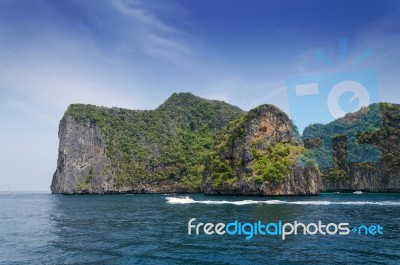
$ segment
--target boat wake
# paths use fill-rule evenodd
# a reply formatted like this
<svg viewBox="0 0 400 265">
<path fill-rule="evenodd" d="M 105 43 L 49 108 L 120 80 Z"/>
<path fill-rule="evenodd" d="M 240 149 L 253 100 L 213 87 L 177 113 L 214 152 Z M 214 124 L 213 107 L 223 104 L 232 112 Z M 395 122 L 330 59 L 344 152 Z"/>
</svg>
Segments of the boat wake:
<svg viewBox="0 0 400 265">
<path fill-rule="evenodd" d="M 400 206 L 400 201 L 382 201 L 378 202 L 368 201 L 346 201 L 342 202 L 338 201 L 294 201 L 272 200 L 262 200 L 264 201 L 256 200 L 245 200 L 237 201 L 215 200 L 194 200 L 188 196 L 183 197 L 166 197 L 167 203 L 172 204 L 200 204 L 217 205 L 224 204 L 239 205 L 262 204 L 272 205 L 274 204 L 278 205 L 280 204 L 303 205 L 369 205 L 392 206 Z"/>
</svg>

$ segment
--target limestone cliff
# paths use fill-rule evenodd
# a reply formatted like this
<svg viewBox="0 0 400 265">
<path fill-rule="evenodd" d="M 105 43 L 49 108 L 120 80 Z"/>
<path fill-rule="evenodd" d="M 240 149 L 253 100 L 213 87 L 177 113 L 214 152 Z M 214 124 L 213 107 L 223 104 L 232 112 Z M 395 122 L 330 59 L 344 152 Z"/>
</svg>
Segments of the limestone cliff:
<svg viewBox="0 0 400 265">
<path fill-rule="evenodd" d="M 106 154 L 106 145 L 100 128 L 93 122 L 89 120 L 82 122 L 78 122 L 73 116 L 66 116 L 61 121 L 59 127 L 59 151 L 57 164 L 57 168 L 52 180 L 51 189 L 53 193 L 73 194 L 78 193 L 103 193 L 112 189 L 114 185 L 110 172 L 106 170 L 110 164 L 110 160 Z"/>
<path fill-rule="evenodd" d="M 204 157 L 212 142 L 216 131 L 224 127 L 229 121 L 242 115 L 243 111 L 224 102 L 203 99 L 187 93 L 173 94 L 165 103 L 155 110 L 147 111 L 141 111 L 118 108 L 107 108 L 90 105 L 76 104 L 70 105 L 60 123 L 59 130 L 59 149 L 57 167 L 52 180 L 51 189 L 52 193 L 73 194 L 136 193 L 193 192 L 201 192 L 201 187 Z"/>
<path fill-rule="evenodd" d="M 312 125 L 305 129 L 303 136 L 306 145 L 315 155 L 320 165 L 322 174 L 320 185 L 320 191 L 350 191 L 385 192 L 400 192 L 400 105 L 385 103 L 371 105 L 363 108 L 357 112 L 348 114 L 344 117 L 326 125 Z"/>
<path fill-rule="evenodd" d="M 272 105 L 263 105 L 246 113 L 238 108 L 224 102 L 199 98 L 189 93 L 174 94 L 156 110 L 143 111 L 78 104 L 71 104 L 59 124 L 59 148 L 57 166 L 50 189 L 53 193 L 70 194 L 145 193 L 202 192 L 209 194 L 265 195 L 314 195 L 321 191 L 345 191 L 400 192 L 400 105 L 386 103 L 374 104 L 326 125 L 317 124 L 307 127 L 301 138 L 286 114 Z"/>
<path fill-rule="evenodd" d="M 230 194 L 253 195 L 313 195 L 318 194 L 318 171 L 315 167 L 305 168 L 299 164 L 299 157 L 304 150 L 302 141 L 297 132 L 293 127 L 287 115 L 277 108 L 270 105 L 263 105 L 250 111 L 240 118 L 229 123 L 227 127 L 217 135 L 213 153 L 208 157 L 203 182 L 203 191 L 207 194 Z"/>
</svg>

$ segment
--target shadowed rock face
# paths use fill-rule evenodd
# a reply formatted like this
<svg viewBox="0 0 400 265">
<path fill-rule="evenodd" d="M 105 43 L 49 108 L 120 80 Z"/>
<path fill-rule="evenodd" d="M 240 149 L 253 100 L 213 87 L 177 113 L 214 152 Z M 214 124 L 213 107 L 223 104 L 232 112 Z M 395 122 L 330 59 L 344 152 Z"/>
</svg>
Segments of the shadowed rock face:
<svg viewBox="0 0 400 265">
<path fill-rule="evenodd" d="M 300 195 L 319 195 L 319 185 L 318 173 L 314 170 L 298 167 L 293 167 L 285 180 L 275 181 L 266 181 L 261 184 L 255 184 L 254 181 L 242 180 L 241 179 L 237 185 L 225 185 L 220 187 L 216 187 L 207 179 L 205 180 L 203 188 L 203 193 L 210 195 L 236 195 L 259 196 L 277 196 Z"/>
<path fill-rule="evenodd" d="M 188 93 L 181 93 L 173 95 L 156 110 L 146 111 L 99 107 L 91 105 L 76 104 L 70 105 L 59 125 L 59 149 L 57 167 L 52 180 L 51 189 L 52 193 L 71 194 L 139 193 L 194 192 L 201 192 L 202 166 L 201 162 L 204 154 L 209 148 L 216 131 L 226 126 L 229 121 L 245 113 L 238 108 L 221 101 L 212 101 L 200 98 Z"/>
<path fill-rule="evenodd" d="M 54 174 L 51 189 L 53 193 L 73 194 L 80 193 L 103 193 L 112 189 L 113 185 L 113 179 L 110 173 L 105 170 L 106 167 L 110 162 L 107 156 L 106 146 L 100 129 L 93 123 L 89 121 L 84 123 L 78 122 L 72 116 L 67 116 L 62 119 L 59 126 L 59 151 L 56 171 Z M 90 175 L 97 177 L 90 179 Z M 89 181 L 92 183 L 88 186 Z"/>
<path fill-rule="evenodd" d="M 138 182 L 133 185 L 117 186 L 113 173 L 110 159 L 107 153 L 107 148 L 102 131 L 96 124 L 88 120 L 84 122 L 78 121 L 73 116 L 66 116 L 61 121 L 59 127 L 59 148 L 57 168 L 53 176 L 51 187 L 52 193 L 61 194 L 102 194 L 125 193 L 152 193 L 175 192 L 184 192 L 189 190 L 180 189 L 176 182 L 167 180 L 153 184 L 142 182 Z"/>
<path fill-rule="evenodd" d="M 263 179 L 257 179 L 258 173 L 254 166 L 257 161 L 263 158 L 263 154 L 255 157 L 256 152 L 262 152 L 280 144 L 285 144 L 284 150 L 302 150 L 303 144 L 297 133 L 293 131 L 290 121 L 287 115 L 277 108 L 270 105 L 264 105 L 252 110 L 239 120 L 231 122 L 225 130 L 221 134 L 221 140 L 216 142 L 216 154 L 206 169 L 204 178 L 203 189 L 204 193 L 209 194 L 230 194 L 253 195 L 313 195 L 318 194 L 318 171 L 313 168 L 303 168 L 299 166 L 296 158 L 287 166 L 287 170 L 280 179 L 268 179 L 268 175 Z M 218 170 L 218 166 L 212 166 L 222 164 L 228 168 L 220 171 L 231 171 L 231 175 L 225 176 L 223 172 L 214 173 Z M 265 153 L 265 159 L 271 159 L 271 154 Z"/>
<path fill-rule="evenodd" d="M 274 106 L 264 105 L 245 114 L 239 109 L 223 102 L 209 101 L 185 93 L 174 95 L 155 111 L 136 111 L 114 108 L 110 109 L 87 105 L 74 105 L 69 108 L 59 124 L 59 148 L 57 168 L 54 174 L 51 189 L 53 193 L 70 194 L 142 193 L 187 192 L 196 192 L 232 194 L 255 195 L 289 195 L 316 194 L 316 173 L 309 169 L 302 169 L 294 164 L 290 166 L 283 180 L 275 181 L 264 181 L 258 184 L 254 181 L 250 165 L 254 158 L 252 143 L 256 140 L 262 140 L 256 148 L 262 151 L 279 143 L 286 143 L 296 147 L 302 147 L 302 142 L 298 134 L 294 133 L 287 115 Z M 225 183 L 217 187 L 212 185 L 205 173 L 203 159 L 198 159 L 211 151 L 215 135 L 231 121 L 236 119 L 242 127 L 224 129 L 228 134 L 231 142 L 229 150 L 221 151 L 220 155 L 235 162 L 236 186 L 230 186 Z M 192 180 L 198 184 L 190 185 Z M 185 180 L 186 175 L 192 177 Z M 176 108 L 180 112 L 173 112 Z"/>
<path fill-rule="evenodd" d="M 70 194 L 145 193 L 202 192 L 209 194 L 256 195 L 314 195 L 321 191 L 341 190 L 346 191 L 361 190 L 365 191 L 400 192 L 400 105 L 384 103 L 372 107 L 380 107 L 381 129 L 366 131 L 374 120 L 368 117 L 364 120 L 359 118 L 361 111 L 345 117 L 346 127 L 339 120 L 326 125 L 313 125 L 305 130 L 312 136 L 303 138 L 309 151 L 332 137 L 337 141 L 333 146 L 333 168 L 317 170 L 314 166 L 304 168 L 299 166 L 298 159 L 304 151 L 303 141 L 295 130 L 286 114 L 274 106 L 264 105 L 245 113 L 238 108 L 223 102 L 205 100 L 187 93 L 175 94 L 157 109 L 152 111 L 138 111 L 115 108 L 108 108 L 77 104 L 69 107 L 59 126 L 59 148 L 57 166 L 50 189 L 53 193 Z M 339 126 L 344 133 L 350 131 L 357 134 L 358 139 L 362 143 L 377 146 L 382 154 L 378 163 L 350 163 L 346 161 L 346 139 L 333 133 L 331 129 Z M 359 129 L 366 133 L 358 134 Z"/>
<path fill-rule="evenodd" d="M 371 192 L 400 192 L 400 105 L 388 103 L 380 103 L 364 107 L 356 112 L 348 114 L 342 118 L 325 125 L 312 125 L 306 128 L 303 134 L 307 146 L 312 149 L 316 146 L 312 144 L 308 145 L 312 141 L 318 140 L 319 144 L 318 150 L 333 150 L 328 155 L 332 163 L 331 167 L 321 168 L 322 174 L 320 184 L 320 190 L 325 191 L 358 191 L 356 190 Z M 363 152 L 354 152 L 354 142 L 359 144 L 370 145 L 368 149 L 363 150 Z M 375 152 L 368 151 L 378 149 L 380 154 L 376 161 L 367 161 L 370 157 L 375 158 Z M 355 135 L 354 141 L 350 139 L 349 135 Z M 323 151 L 316 154 L 323 157 Z M 352 157 L 352 161 L 347 158 Z M 352 149 L 349 145 L 353 145 Z"/>
</svg>

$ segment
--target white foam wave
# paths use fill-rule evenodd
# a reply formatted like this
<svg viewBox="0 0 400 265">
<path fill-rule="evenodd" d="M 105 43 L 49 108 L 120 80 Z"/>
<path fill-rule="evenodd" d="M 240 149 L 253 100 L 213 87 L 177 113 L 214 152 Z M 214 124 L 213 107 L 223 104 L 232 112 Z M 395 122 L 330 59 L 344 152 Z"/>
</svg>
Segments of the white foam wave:
<svg viewBox="0 0 400 265">
<path fill-rule="evenodd" d="M 185 197 L 166 197 L 167 202 L 171 204 L 181 204 L 196 203 L 196 201 L 195 201 L 189 197 L 187 196 Z"/>
<path fill-rule="evenodd" d="M 216 205 L 225 204 L 238 205 L 261 204 L 265 204 L 269 205 L 276 204 L 283 204 L 306 205 L 369 205 L 392 206 L 400 206 L 400 202 L 396 201 L 382 201 L 378 202 L 368 201 L 347 201 L 343 202 L 327 201 L 294 201 L 272 200 L 263 200 L 265 201 L 253 200 L 230 201 L 222 200 L 194 200 L 188 196 L 184 197 L 166 197 L 167 203 L 172 204 L 207 204 Z"/>
</svg>

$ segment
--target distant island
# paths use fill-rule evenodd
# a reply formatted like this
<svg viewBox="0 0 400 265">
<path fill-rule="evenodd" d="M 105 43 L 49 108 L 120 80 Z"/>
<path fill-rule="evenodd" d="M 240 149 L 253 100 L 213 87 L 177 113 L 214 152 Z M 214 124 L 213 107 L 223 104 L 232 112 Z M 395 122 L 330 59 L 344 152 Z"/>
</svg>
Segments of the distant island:
<svg viewBox="0 0 400 265">
<path fill-rule="evenodd" d="M 204 99 L 188 93 L 175 93 L 155 110 L 132 110 L 120 108 L 110 108 L 79 104 L 70 104 L 59 125 L 59 146 L 57 168 L 53 176 L 51 191 L 56 194 L 107 194 L 130 193 L 191 193 L 249 195 L 316 195 L 322 191 L 345 191 L 400 192 L 400 105 L 387 103 L 373 104 L 328 124 L 313 124 L 307 127 L 302 137 L 293 123 L 285 113 L 273 105 L 262 105 L 247 112 L 222 101 Z"/>
</svg>

